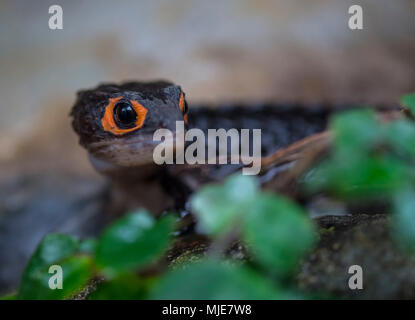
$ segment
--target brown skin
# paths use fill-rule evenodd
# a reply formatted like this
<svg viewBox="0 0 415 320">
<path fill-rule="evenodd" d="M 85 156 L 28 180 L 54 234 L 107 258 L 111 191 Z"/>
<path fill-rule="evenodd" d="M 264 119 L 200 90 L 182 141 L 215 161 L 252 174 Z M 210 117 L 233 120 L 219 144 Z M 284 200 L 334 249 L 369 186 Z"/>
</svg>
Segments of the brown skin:
<svg viewBox="0 0 415 320">
<path fill-rule="evenodd" d="M 96 170 L 109 178 L 113 184 L 112 202 L 117 212 L 121 212 L 134 209 L 138 207 L 144 207 L 154 214 L 158 214 L 164 209 L 172 205 L 172 199 L 163 189 L 158 178 L 163 167 L 153 163 L 153 150 L 157 143 L 153 141 L 153 133 L 158 129 L 163 128 L 175 131 L 176 121 L 182 121 L 186 118 L 187 108 L 181 88 L 169 82 L 158 81 L 156 82 L 131 82 L 118 84 L 104 84 L 90 90 L 80 91 L 71 112 L 73 128 L 79 136 L 81 145 L 87 149 L 92 164 Z"/>
</svg>

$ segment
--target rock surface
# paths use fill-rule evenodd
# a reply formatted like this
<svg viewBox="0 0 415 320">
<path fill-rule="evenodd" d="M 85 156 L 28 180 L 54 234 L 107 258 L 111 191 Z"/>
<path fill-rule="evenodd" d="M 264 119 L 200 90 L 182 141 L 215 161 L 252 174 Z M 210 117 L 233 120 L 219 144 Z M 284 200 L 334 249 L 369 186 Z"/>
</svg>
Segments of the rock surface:
<svg viewBox="0 0 415 320">
<path fill-rule="evenodd" d="M 415 260 L 400 250 L 393 240 L 389 223 L 390 219 L 385 215 L 362 215 L 339 217 L 325 217 L 318 220 L 319 224 L 324 230 L 318 247 L 308 258 L 304 263 L 298 276 L 298 283 L 301 289 L 327 294 L 331 297 L 342 298 L 371 299 L 413 299 L 415 295 Z M 350 265 L 360 265 L 363 270 L 363 290 L 349 290 L 348 281 L 351 276 L 348 272 Z"/>
</svg>

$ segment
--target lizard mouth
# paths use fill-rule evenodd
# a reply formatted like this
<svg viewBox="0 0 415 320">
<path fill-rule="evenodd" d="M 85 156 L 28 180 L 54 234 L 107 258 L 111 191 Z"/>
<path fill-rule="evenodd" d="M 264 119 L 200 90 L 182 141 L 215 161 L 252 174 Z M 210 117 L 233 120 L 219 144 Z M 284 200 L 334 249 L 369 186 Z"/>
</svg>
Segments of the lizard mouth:
<svg viewBox="0 0 415 320">
<path fill-rule="evenodd" d="M 153 157 L 153 153 L 156 146 L 160 144 L 160 141 L 153 140 L 153 133 L 145 133 L 136 136 L 117 138 L 113 138 L 91 143 L 88 147 L 91 162 L 98 171 L 103 171 L 112 170 L 118 167 L 137 167 L 151 164 L 155 164 Z M 177 132 L 173 132 L 171 139 L 166 145 L 166 153 L 168 148 L 171 148 L 173 152 L 181 148 L 179 143 L 176 147 L 176 140 Z"/>
</svg>

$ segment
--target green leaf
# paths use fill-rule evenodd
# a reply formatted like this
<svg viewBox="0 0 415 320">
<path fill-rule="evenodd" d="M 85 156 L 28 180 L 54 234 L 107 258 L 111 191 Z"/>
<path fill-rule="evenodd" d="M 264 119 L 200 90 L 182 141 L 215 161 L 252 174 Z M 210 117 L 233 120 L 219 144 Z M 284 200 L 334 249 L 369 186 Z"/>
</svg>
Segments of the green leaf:
<svg viewBox="0 0 415 320">
<path fill-rule="evenodd" d="M 35 252 L 30 259 L 27 266 L 24 274 L 28 274 L 44 268 L 49 266 L 55 262 L 71 255 L 78 249 L 79 243 L 75 237 L 63 234 L 49 234 L 42 240 Z"/>
<path fill-rule="evenodd" d="M 335 141 L 334 140 L 335 149 L 339 150 L 344 150 L 350 153 L 352 152 L 365 153 L 369 151 L 380 141 L 382 136 L 381 128 L 376 119 L 374 111 L 370 109 L 362 109 L 356 110 L 349 111 L 335 115 L 330 124 L 330 126 L 334 133 Z"/>
<path fill-rule="evenodd" d="M 326 191 L 337 196 L 344 198 L 378 198 L 391 195 L 405 184 L 408 177 L 409 169 L 404 163 L 393 157 L 387 156 L 371 156 L 355 154 L 351 154 L 348 156 L 341 157 L 337 155 L 322 163 L 313 171 L 307 179 L 308 189 L 314 192 L 321 191 Z"/>
<path fill-rule="evenodd" d="M 385 130 L 385 134 L 390 146 L 398 155 L 409 156 L 413 158 L 415 157 L 415 126 L 413 122 L 406 120 L 398 120 L 391 123 Z"/>
<path fill-rule="evenodd" d="M 173 230 L 174 220 L 173 216 L 167 216 L 156 221 L 151 215 L 144 211 L 131 214 L 121 219 L 104 231 L 98 242 L 96 250 L 96 257 L 98 266 L 102 269 L 103 273 L 109 278 L 113 277 L 118 274 L 125 271 L 140 268 L 153 262 L 163 254 L 169 245 L 170 235 Z"/>
<path fill-rule="evenodd" d="M 190 201 L 192 210 L 196 215 L 202 229 L 209 234 L 218 234 L 226 231 L 233 226 L 238 217 L 242 216 L 255 200 L 258 193 L 258 187 L 255 178 L 249 176 L 235 175 L 227 179 L 223 185 L 209 185 L 205 187 L 192 197 Z"/>
<path fill-rule="evenodd" d="M 415 115 L 415 93 L 411 93 L 411 94 L 404 95 L 401 99 L 401 104 L 408 108 L 413 116 Z"/>
<path fill-rule="evenodd" d="M 275 299 L 280 297 L 276 290 L 271 284 L 269 280 L 256 273 L 252 270 L 244 266 L 231 266 L 216 260 L 211 260 L 192 264 L 186 267 L 167 273 L 157 286 L 152 295 L 152 299 L 181 299 L 204 300 L 229 299 Z"/>
<path fill-rule="evenodd" d="M 97 240 L 94 238 L 88 238 L 83 240 L 82 240 L 79 245 L 79 251 L 83 253 L 88 253 L 92 254 L 95 252 L 97 244 Z"/>
<path fill-rule="evenodd" d="M 287 275 L 293 272 L 304 254 L 311 249 L 316 240 L 316 234 L 312 223 L 302 208 L 285 198 L 271 194 L 263 194 L 257 201 L 256 206 L 252 208 L 243 228 L 243 232 L 247 241 L 252 247 L 252 251 L 255 258 L 272 273 L 280 275 Z"/>
<path fill-rule="evenodd" d="M 62 234 L 51 234 L 46 236 L 38 246 L 35 252 L 30 259 L 23 274 L 18 297 L 21 299 L 33 299 L 37 298 L 42 299 L 41 293 L 37 294 L 35 290 L 39 289 L 35 286 L 39 278 L 49 276 L 48 271 L 49 267 L 59 261 L 72 255 L 78 248 L 78 240 L 74 237 Z"/>
<path fill-rule="evenodd" d="M 59 274 L 54 270 L 49 270 L 48 266 L 30 274 L 30 277 L 26 277 L 21 287 L 18 297 L 18 299 L 40 299 L 44 300 L 48 299 L 63 299 L 71 297 L 85 286 L 90 278 L 92 277 L 92 261 L 90 257 L 86 256 L 73 256 L 60 261 L 55 262 L 53 265 L 60 266 L 62 269 L 62 289 L 57 288 L 52 290 L 49 283 L 57 285 L 56 275 Z"/>
<path fill-rule="evenodd" d="M 393 216 L 393 224 L 395 233 L 395 237 L 402 248 L 411 252 L 415 252 L 415 190 L 405 189 L 400 192 L 394 197 L 394 203 L 395 213 Z"/>
<path fill-rule="evenodd" d="M 154 284 L 154 278 L 149 278 L 143 279 L 132 273 L 124 273 L 126 274 L 121 274 L 112 280 L 106 281 L 98 285 L 97 289 L 93 292 L 91 294 L 87 299 L 96 300 L 140 300 L 148 298 L 148 294 L 149 288 Z"/>
</svg>

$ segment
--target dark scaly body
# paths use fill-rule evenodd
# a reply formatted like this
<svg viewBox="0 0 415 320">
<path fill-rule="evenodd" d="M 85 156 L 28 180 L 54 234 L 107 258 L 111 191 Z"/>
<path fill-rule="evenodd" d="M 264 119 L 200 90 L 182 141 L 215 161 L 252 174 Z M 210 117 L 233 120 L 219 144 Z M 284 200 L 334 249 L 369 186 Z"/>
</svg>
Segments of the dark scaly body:
<svg viewBox="0 0 415 320">
<path fill-rule="evenodd" d="M 216 129 L 223 128 L 227 130 L 233 128 L 238 130 L 243 129 L 261 129 L 261 150 L 262 156 L 267 156 L 279 149 L 308 136 L 323 131 L 327 128 L 328 119 L 333 110 L 328 106 L 309 106 L 290 104 L 261 104 L 257 105 L 239 104 L 240 105 L 215 106 L 215 108 L 208 106 L 198 106 L 189 108 L 189 128 L 201 128 L 206 134 L 208 129 Z"/>
<path fill-rule="evenodd" d="M 207 105 L 192 105 L 189 109 L 189 128 L 199 128 L 207 133 L 207 129 L 214 129 L 223 128 L 227 130 L 231 128 L 242 129 L 261 129 L 262 135 L 262 156 L 267 156 L 278 150 L 304 138 L 323 131 L 327 129 L 330 117 L 334 114 L 355 108 L 353 104 L 306 104 L 284 103 L 252 103 L 247 104 Z M 384 106 L 374 106 L 378 112 L 401 110 L 399 106 Z"/>
</svg>

